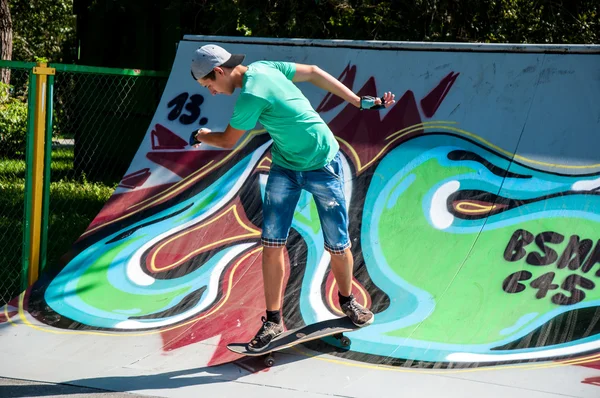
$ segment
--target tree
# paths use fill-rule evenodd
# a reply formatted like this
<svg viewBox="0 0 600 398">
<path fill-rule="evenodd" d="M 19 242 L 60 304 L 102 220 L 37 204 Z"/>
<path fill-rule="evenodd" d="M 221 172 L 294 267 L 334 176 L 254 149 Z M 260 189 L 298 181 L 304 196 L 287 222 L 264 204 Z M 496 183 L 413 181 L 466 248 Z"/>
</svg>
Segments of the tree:
<svg viewBox="0 0 600 398">
<path fill-rule="evenodd" d="M 13 48 L 12 43 L 12 22 L 11 15 L 8 3 L 8 0 L 0 0 L 0 56 L 2 60 L 11 60 Z M 6 68 L 2 68 L 0 71 L 0 80 L 2 83 L 9 84 L 10 78 L 10 69 Z"/>
<path fill-rule="evenodd" d="M 552 43 L 561 44 L 584 43 L 592 44 L 600 42 L 600 2 L 596 0 L 415 0 L 316 0 L 312 1 L 280 0 L 182 0 L 182 18 L 181 29 L 183 34 L 200 34 L 217 35 L 367 40 L 505 43 Z"/>
<path fill-rule="evenodd" d="M 72 62 L 75 58 L 75 17 L 73 13 L 73 0 L 8 0 L 10 4 L 10 11 L 14 17 L 13 24 L 14 45 L 12 57 L 16 60 L 33 62 L 38 58 L 42 57 L 51 62 Z"/>
</svg>

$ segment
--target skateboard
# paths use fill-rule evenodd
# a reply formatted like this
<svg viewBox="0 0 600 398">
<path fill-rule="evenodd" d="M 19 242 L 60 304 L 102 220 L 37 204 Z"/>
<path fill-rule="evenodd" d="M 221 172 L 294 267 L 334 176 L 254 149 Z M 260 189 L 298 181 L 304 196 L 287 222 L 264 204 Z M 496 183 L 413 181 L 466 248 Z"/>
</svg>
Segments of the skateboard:
<svg viewBox="0 0 600 398">
<path fill-rule="evenodd" d="M 350 332 L 359 329 L 348 317 L 343 317 L 319 322 L 286 331 L 275 338 L 271 342 L 265 349 L 258 351 L 251 351 L 247 349 L 247 343 L 232 343 L 226 346 L 230 351 L 247 356 L 265 356 L 264 363 L 268 368 L 276 364 L 272 353 L 303 343 L 329 336 L 332 336 L 341 342 L 342 347 L 350 347 L 351 341 L 348 337 L 343 335 L 344 332 Z"/>
</svg>

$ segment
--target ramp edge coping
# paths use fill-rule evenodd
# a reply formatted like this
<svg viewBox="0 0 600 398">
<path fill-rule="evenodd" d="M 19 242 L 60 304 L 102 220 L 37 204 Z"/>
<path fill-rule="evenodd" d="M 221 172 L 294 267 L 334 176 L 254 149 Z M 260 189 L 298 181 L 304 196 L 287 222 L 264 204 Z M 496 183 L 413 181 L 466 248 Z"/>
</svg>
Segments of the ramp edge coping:
<svg viewBox="0 0 600 398">
<path fill-rule="evenodd" d="M 576 44 L 529 44 L 507 43 L 469 43 L 447 42 L 421 42 L 387 41 L 328 40 L 316 39 L 281 38 L 243 37 L 204 35 L 184 35 L 183 41 L 214 42 L 245 44 L 259 44 L 295 46 L 332 47 L 363 49 L 426 51 L 480 52 L 506 52 L 529 53 L 568 53 L 591 54 L 600 54 L 600 45 Z"/>
</svg>

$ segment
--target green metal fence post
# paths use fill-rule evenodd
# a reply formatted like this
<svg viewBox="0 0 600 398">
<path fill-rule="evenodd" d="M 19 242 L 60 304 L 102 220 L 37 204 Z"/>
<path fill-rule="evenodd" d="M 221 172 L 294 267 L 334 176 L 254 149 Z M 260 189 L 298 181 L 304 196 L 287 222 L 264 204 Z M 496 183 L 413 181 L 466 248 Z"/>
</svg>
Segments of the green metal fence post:
<svg viewBox="0 0 600 398">
<path fill-rule="evenodd" d="M 43 204 L 40 241 L 40 273 L 45 269 L 47 257 L 46 258 L 48 238 L 49 216 L 49 208 L 51 173 L 52 143 L 53 119 L 53 112 L 54 76 L 49 74 L 48 81 L 46 103 L 46 130 L 44 158 L 45 159 L 44 168 Z"/>
</svg>

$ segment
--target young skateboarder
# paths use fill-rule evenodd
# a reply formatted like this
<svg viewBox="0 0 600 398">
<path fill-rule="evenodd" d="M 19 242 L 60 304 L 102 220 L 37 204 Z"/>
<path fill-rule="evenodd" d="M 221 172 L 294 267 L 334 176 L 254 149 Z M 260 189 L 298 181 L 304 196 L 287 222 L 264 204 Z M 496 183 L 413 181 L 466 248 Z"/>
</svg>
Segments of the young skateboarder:
<svg viewBox="0 0 600 398">
<path fill-rule="evenodd" d="M 231 54 L 218 45 L 208 44 L 194 51 L 191 67 L 192 78 L 214 94 L 232 95 L 236 88 L 241 90 L 229 124 L 224 132 L 215 132 L 202 128 L 192 137 L 191 144 L 197 147 L 201 143 L 223 148 L 233 148 L 241 136 L 260 122 L 272 138 L 272 163 L 267 183 L 263 207 L 263 221 L 261 241 L 263 246 L 262 267 L 266 305 L 266 317 L 262 317 L 263 325 L 248 345 L 249 351 L 263 350 L 283 329 L 281 310 L 284 275 L 284 260 L 283 251 L 302 188 L 313 194 L 323 231 L 325 248 L 331 255 L 331 268 L 337 282 L 341 309 L 357 326 L 366 326 L 373 322 L 374 314 L 358 303 L 351 293 L 353 262 L 348 234 L 348 218 L 345 198 L 342 161 L 338 143 L 327 125 L 294 83 L 307 81 L 347 101 L 360 109 L 375 110 L 391 106 L 395 101 L 392 92 L 386 92 L 382 98 L 359 97 L 335 78 L 315 65 L 307 65 L 288 62 L 258 61 L 246 66 L 242 65 L 245 55 Z"/>
</svg>

